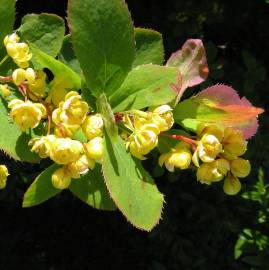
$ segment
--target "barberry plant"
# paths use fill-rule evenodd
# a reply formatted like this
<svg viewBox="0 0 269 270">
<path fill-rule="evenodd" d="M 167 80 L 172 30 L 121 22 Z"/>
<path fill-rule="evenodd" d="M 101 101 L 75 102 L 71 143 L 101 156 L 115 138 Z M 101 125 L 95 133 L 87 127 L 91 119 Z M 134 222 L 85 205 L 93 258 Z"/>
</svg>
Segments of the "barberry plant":
<svg viewBox="0 0 269 270">
<path fill-rule="evenodd" d="M 0 0 L 0 90 L 1 94 L 0 105 L 0 148 L 7 154 L 17 160 L 36 163 L 49 158 L 52 164 L 36 178 L 24 195 L 23 207 L 38 205 L 66 189 L 91 206 L 101 210 L 113 210 L 118 208 L 131 223 L 138 228 L 149 231 L 157 224 L 163 211 L 164 195 L 160 193 L 153 180 L 141 162 L 150 157 L 149 153 L 156 150 L 159 154 L 159 166 L 163 166 L 170 172 L 189 169 L 195 170 L 199 183 L 210 185 L 215 182 L 223 181 L 223 189 L 226 194 L 235 195 L 241 190 L 240 179 L 246 177 L 251 169 L 250 162 L 242 157 L 247 149 L 247 141 L 256 133 L 258 125 L 257 116 L 264 111 L 254 106 L 245 98 L 240 98 L 233 88 L 220 84 L 208 88 L 188 99 L 182 100 L 185 90 L 201 83 L 206 79 L 209 71 L 202 41 L 198 39 L 190 39 L 164 63 L 164 51 L 161 34 L 151 29 L 134 28 L 127 6 L 122 0 L 69 0 L 67 19 L 70 33 L 66 35 L 64 19 L 52 14 L 32 14 L 24 16 L 20 27 L 13 30 L 15 14 L 15 0 Z M 0 165 L 0 188 L 5 187 L 8 174 L 7 167 Z"/>
</svg>

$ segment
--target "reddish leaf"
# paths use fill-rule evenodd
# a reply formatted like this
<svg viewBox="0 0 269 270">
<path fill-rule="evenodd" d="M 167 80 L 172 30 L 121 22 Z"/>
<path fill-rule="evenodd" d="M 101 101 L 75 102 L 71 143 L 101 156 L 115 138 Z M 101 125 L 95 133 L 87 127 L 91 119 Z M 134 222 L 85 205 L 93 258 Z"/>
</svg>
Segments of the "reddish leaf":
<svg viewBox="0 0 269 270">
<path fill-rule="evenodd" d="M 240 98 L 236 91 L 232 88 L 228 86 L 219 84 L 208 88 L 196 95 L 194 99 L 200 103 L 204 104 L 211 108 L 219 110 L 223 112 L 223 114 L 219 116 L 219 121 L 223 123 L 224 125 L 236 128 L 242 131 L 246 139 L 250 138 L 257 132 L 258 124 L 257 116 L 265 111 L 260 108 L 255 107 L 244 97 L 240 99 Z"/>
<path fill-rule="evenodd" d="M 250 138 L 256 133 L 258 126 L 257 116 L 263 112 L 263 109 L 255 107 L 245 98 L 241 99 L 234 89 L 228 86 L 222 85 L 215 85 L 204 90 L 195 96 L 180 103 L 176 106 L 173 112 L 175 121 L 190 130 L 195 131 L 197 130 L 197 126 L 201 123 L 210 123 L 225 127 L 231 127 L 242 131 L 246 139 Z"/>
<path fill-rule="evenodd" d="M 199 84 L 203 82 L 207 77 L 209 72 L 207 63 L 205 50 L 202 41 L 199 39 L 188 39 L 184 44 L 181 49 L 171 55 L 171 56 L 167 62 L 166 66 L 178 67 L 182 76 L 181 88 L 177 88 L 178 96 L 177 101 L 179 101 L 183 94 L 186 88 L 194 86 Z"/>
</svg>

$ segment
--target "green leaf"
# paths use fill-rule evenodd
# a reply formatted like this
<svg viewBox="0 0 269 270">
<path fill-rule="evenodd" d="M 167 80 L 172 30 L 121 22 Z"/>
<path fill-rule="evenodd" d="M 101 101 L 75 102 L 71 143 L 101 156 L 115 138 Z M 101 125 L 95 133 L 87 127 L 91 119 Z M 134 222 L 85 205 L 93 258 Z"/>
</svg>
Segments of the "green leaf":
<svg viewBox="0 0 269 270">
<path fill-rule="evenodd" d="M 53 164 L 42 172 L 34 181 L 28 189 L 24 195 L 23 203 L 23 207 L 31 207 L 40 204 L 45 201 L 49 199 L 57 194 L 61 192 L 61 190 L 54 188 L 54 187 L 51 182 L 51 177 L 55 170 L 56 170 L 61 166 L 54 164 Z"/>
<path fill-rule="evenodd" d="M 101 114 L 103 119 L 106 130 L 110 137 L 113 138 L 113 139 L 118 137 L 118 129 L 115 120 L 114 115 L 109 103 L 108 102 L 105 94 L 104 93 L 100 95 L 98 102 L 98 110 Z"/>
<path fill-rule="evenodd" d="M 19 29 L 20 35 L 24 41 L 27 41 L 36 45 L 40 49 L 51 56 L 56 57 L 59 52 L 61 48 L 65 32 L 65 27 L 64 20 L 60 17 L 54 14 L 47 14 L 44 13 L 40 14 L 29 14 L 23 17 L 22 24 Z"/>
<path fill-rule="evenodd" d="M 73 48 L 73 46 L 71 42 L 71 38 L 70 34 L 68 35 L 66 35 L 63 41 L 62 47 L 60 52 L 58 56 L 58 60 L 68 66 L 78 74 L 82 76 L 82 71 L 78 60 L 75 55 Z"/>
<path fill-rule="evenodd" d="M 68 82 L 70 88 L 77 90 L 81 88 L 81 80 L 80 76 L 67 66 L 59 61 L 55 59 L 51 56 L 40 50 L 36 45 L 30 43 L 30 47 L 33 54 L 34 65 L 37 65 L 39 69 L 40 68 L 47 68 L 52 72 L 55 77 L 58 77 L 67 82 Z"/>
<path fill-rule="evenodd" d="M 128 220 L 136 227 L 144 230 L 149 231 L 158 223 L 161 216 L 164 198 L 163 196 L 158 190 L 153 180 L 144 169 L 139 161 L 134 159 L 130 154 L 126 152 L 126 148 L 121 138 L 119 137 L 112 141 L 105 132 L 105 143 L 103 161 L 103 172 L 106 184 L 110 194 L 116 205 Z"/>
<path fill-rule="evenodd" d="M 75 52 L 79 61 L 85 77 L 88 86 L 97 98 L 103 92 L 110 94 L 119 87 L 131 68 L 134 58 L 135 50 L 134 33 L 132 21 L 126 4 L 121 0 L 70 0 L 68 10 L 68 19 L 71 30 L 71 35 Z"/>
<path fill-rule="evenodd" d="M 111 96 L 110 101 L 114 112 L 118 112 L 133 109 L 141 109 L 150 106 L 165 104 L 171 102 L 175 98 L 177 94 L 174 90 L 178 82 L 179 72 L 177 68 L 170 67 L 166 67 L 155 65 L 148 64 L 137 67 L 130 72 L 125 80 L 119 89 Z"/>
<path fill-rule="evenodd" d="M 17 160 L 30 162 L 34 163 L 40 160 L 38 156 L 30 151 L 30 147 L 28 145 L 29 140 L 32 138 L 33 133 L 32 129 L 30 133 L 22 133 L 12 120 L 9 115 L 9 111 L 7 107 L 7 102 L 0 96 L 0 124 L 1 128 L 0 137 L 0 148 L 8 155 Z"/>
<path fill-rule="evenodd" d="M 15 0 L 0 0 L 0 49 L 3 48 L 3 40 L 5 36 L 12 33 L 14 23 L 15 19 Z M 2 58 L 2 56 L 4 55 L 0 54 Z"/>
<path fill-rule="evenodd" d="M 72 182 L 69 188 L 72 193 L 80 199 L 89 205 L 97 209 L 104 210 L 115 210 L 116 208 L 113 202 L 110 197 L 104 182 L 104 179 L 101 172 L 101 166 L 97 164 L 94 170 L 89 172 L 84 176 L 79 179 L 72 180 Z"/>
<path fill-rule="evenodd" d="M 159 32 L 149 29 L 139 28 L 135 28 L 136 53 L 134 62 L 133 63 L 133 67 L 135 67 L 139 65 L 149 64 L 153 64 L 162 65 L 164 61 L 164 48 L 163 43 L 162 36 Z"/>
</svg>

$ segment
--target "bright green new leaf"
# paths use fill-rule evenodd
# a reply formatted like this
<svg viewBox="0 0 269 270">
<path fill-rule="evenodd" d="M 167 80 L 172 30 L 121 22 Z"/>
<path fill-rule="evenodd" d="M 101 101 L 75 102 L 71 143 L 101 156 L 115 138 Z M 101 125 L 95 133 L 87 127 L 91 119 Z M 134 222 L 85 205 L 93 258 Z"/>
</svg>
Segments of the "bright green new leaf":
<svg viewBox="0 0 269 270">
<path fill-rule="evenodd" d="M 70 68 L 61 62 L 55 59 L 51 56 L 40 50 L 36 45 L 32 44 L 30 44 L 30 48 L 33 55 L 34 64 L 38 66 L 38 68 L 47 68 L 52 72 L 54 76 L 59 78 L 67 83 L 69 87 L 75 90 L 77 90 L 81 88 L 81 77 Z"/>
<path fill-rule="evenodd" d="M 133 109 L 141 109 L 150 106 L 165 104 L 171 102 L 175 98 L 177 94 L 174 89 L 178 83 L 179 73 L 178 69 L 173 67 L 167 67 L 155 65 L 148 64 L 137 67 L 130 72 L 125 80 L 119 89 L 110 97 L 110 101 L 114 112 L 118 112 Z"/>
<path fill-rule="evenodd" d="M 69 188 L 72 193 L 80 199 L 89 205 L 97 209 L 102 210 L 115 210 L 116 208 L 113 202 L 110 197 L 104 182 L 104 179 L 101 172 L 101 165 L 96 165 L 95 169 L 90 171 L 84 176 L 79 179 L 72 180 L 72 182 Z"/>
<path fill-rule="evenodd" d="M 61 48 L 64 37 L 65 31 L 65 27 L 64 20 L 60 17 L 54 14 L 49 14 L 44 13 L 40 14 L 29 14 L 23 17 L 22 24 L 18 30 L 23 41 L 27 41 L 36 45 L 40 49 L 46 53 L 54 57 L 58 54 Z"/>
<path fill-rule="evenodd" d="M 79 62 L 75 55 L 73 48 L 73 46 L 71 42 L 71 38 L 70 34 L 65 36 L 63 42 L 61 50 L 58 56 L 58 60 L 60 61 L 71 68 L 72 69 L 77 73 L 81 75 L 82 75 L 82 70 L 81 70 Z"/>
<path fill-rule="evenodd" d="M 61 192 L 61 190 L 54 188 L 51 181 L 51 177 L 55 170 L 59 168 L 59 165 L 53 164 L 41 173 L 34 181 L 28 189 L 24 195 L 23 203 L 23 207 L 31 207 L 40 204 L 45 201 L 49 199 L 57 194 Z"/>
<path fill-rule="evenodd" d="M 15 19 L 15 0 L 0 0 L 0 51 L 3 46 L 3 40 L 5 36 L 12 33 L 14 23 Z M 4 56 L 2 55 L 0 54 L 0 56 Z"/>
<path fill-rule="evenodd" d="M 158 32 L 151 29 L 137 28 L 135 28 L 136 53 L 134 62 L 133 63 L 133 67 L 135 67 L 139 65 L 149 64 L 153 64 L 162 65 L 164 61 L 164 48 L 163 44 L 162 35 Z"/>
<path fill-rule="evenodd" d="M 13 158 L 17 160 L 31 162 L 35 163 L 39 161 L 39 157 L 35 154 L 31 152 L 28 143 L 32 136 L 33 131 L 25 133 L 22 133 L 12 120 L 9 115 L 9 109 L 7 108 L 7 104 L 5 100 L 0 97 L 0 125 L 1 129 L 0 136 L 0 149 Z"/>
<path fill-rule="evenodd" d="M 88 86 L 95 96 L 97 97 L 103 92 L 110 94 L 119 87 L 130 70 L 134 59 L 135 50 L 134 33 L 132 21 L 126 4 L 121 0 L 70 0 L 68 10 L 68 20 L 71 31 L 71 35 L 74 49 L 82 69 Z"/>
<path fill-rule="evenodd" d="M 106 184 L 110 194 L 116 205 L 128 220 L 136 227 L 144 230 L 149 231 L 158 223 L 161 217 L 162 209 L 164 200 L 163 196 L 158 190 L 153 180 L 144 169 L 139 161 L 134 159 L 126 150 L 125 144 L 119 136 L 113 143 L 106 133 L 105 136 L 105 143 L 103 161 L 103 172 Z"/>
</svg>

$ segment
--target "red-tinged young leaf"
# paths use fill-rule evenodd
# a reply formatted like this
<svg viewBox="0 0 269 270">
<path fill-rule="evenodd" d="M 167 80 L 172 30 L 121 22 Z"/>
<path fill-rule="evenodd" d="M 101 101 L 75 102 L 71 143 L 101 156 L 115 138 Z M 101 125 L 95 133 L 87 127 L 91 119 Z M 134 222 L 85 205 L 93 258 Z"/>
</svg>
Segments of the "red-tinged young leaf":
<svg viewBox="0 0 269 270">
<path fill-rule="evenodd" d="M 182 76 L 181 87 L 177 88 L 178 95 L 177 100 L 178 102 L 186 89 L 186 88 L 194 86 L 199 84 L 203 82 L 207 77 L 209 72 L 207 63 L 206 54 L 202 41 L 199 39 L 188 39 L 184 44 L 181 49 L 171 55 L 171 56 L 167 62 L 166 66 L 178 67 Z"/>
<path fill-rule="evenodd" d="M 254 107 L 246 98 L 240 98 L 236 91 L 231 87 L 223 85 L 215 85 L 204 90 L 195 96 L 178 104 L 174 111 L 174 117 L 176 121 L 187 128 L 195 131 L 199 123 L 213 123 L 221 126 L 234 128 L 242 131 L 246 140 L 248 139 L 257 133 L 258 123 L 257 116 L 265 111 L 261 108 Z"/>
</svg>

